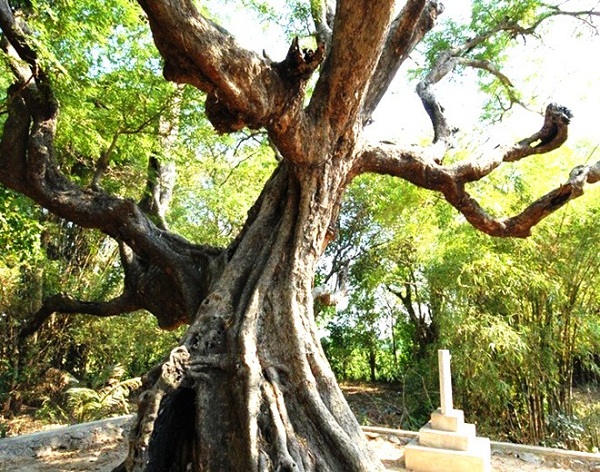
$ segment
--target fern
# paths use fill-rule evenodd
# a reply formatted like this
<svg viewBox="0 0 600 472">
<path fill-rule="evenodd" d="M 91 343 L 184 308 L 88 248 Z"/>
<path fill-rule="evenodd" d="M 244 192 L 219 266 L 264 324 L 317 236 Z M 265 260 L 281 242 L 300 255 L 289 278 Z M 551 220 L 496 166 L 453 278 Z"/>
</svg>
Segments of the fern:
<svg viewBox="0 0 600 472">
<path fill-rule="evenodd" d="M 68 389 L 66 393 L 68 397 L 67 404 L 71 415 L 78 422 L 92 421 L 116 414 L 125 414 L 129 413 L 129 404 L 127 399 L 130 393 L 141 386 L 141 380 L 139 377 L 122 380 L 120 379 L 124 374 L 124 369 L 118 365 L 113 368 L 113 370 L 105 385 L 96 390 L 91 388 L 79 387 L 75 387 Z"/>
</svg>

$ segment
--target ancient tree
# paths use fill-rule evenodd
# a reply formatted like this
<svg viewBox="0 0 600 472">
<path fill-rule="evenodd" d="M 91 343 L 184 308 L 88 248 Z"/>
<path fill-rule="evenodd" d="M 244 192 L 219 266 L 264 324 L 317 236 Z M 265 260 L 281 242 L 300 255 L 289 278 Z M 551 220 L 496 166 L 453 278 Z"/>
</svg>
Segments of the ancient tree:
<svg viewBox="0 0 600 472">
<path fill-rule="evenodd" d="M 518 19 L 504 18 L 491 30 L 441 54 L 417 89 L 434 129 L 432 146 L 403 148 L 393 144 L 366 141 L 363 131 L 402 63 L 434 26 L 444 7 L 436 0 L 408 0 L 398 9 L 395 0 L 310 1 L 318 47 L 306 51 L 295 40 L 280 63 L 240 47 L 228 32 L 200 14 L 195 1 L 139 0 L 164 63 L 164 79 L 198 88 L 206 94 L 205 113 L 217 132 L 228 133 L 247 128 L 265 130 L 280 159 L 237 237 L 225 248 L 195 245 L 168 231 L 161 217 L 160 190 L 155 204 L 140 204 L 108 194 L 97 187 L 85 188 L 74 183 L 56 164 L 54 145 L 59 105 L 53 93 L 51 74 L 42 67 L 27 25 L 6 0 L 0 1 L 0 23 L 4 36 L 3 47 L 15 79 L 8 91 L 8 110 L 0 145 L 0 182 L 25 195 L 51 212 L 82 227 L 98 229 L 119 242 L 125 277 L 121 296 L 106 302 L 80 301 L 61 295 L 47 301 L 29 328 L 33 331 L 51 312 L 84 313 L 105 316 L 146 308 L 165 329 L 189 323 L 184 339 L 166 361 L 147 374 L 124 471 L 376 471 L 384 468 L 370 451 L 325 359 L 314 324 L 312 287 L 315 265 L 334 232 L 344 190 L 355 176 L 366 172 L 392 175 L 440 194 L 475 227 L 495 237 L 527 237 L 533 226 L 583 192 L 583 185 L 600 180 L 600 163 L 575 168 L 562 186 L 545 194 L 514 217 L 492 218 L 467 191 L 468 184 L 480 180 L 502 165 L 556 149 L 565 142 L 571 115 L 566 107 L 548 104 L 541 128 L 513 145 L 499 146 L 463 162 L 443 164 L 454 133 L 435 94 L 435 84 L 461 63 L 500 74 L 493 66 L 468 55 L 492 36 L 528 34 L 537 24 L 522 25 Z M 318 74 L 314 89 L 307 98 L 307 81 Z M 547 6 L 547 16 L 568 13 Z"/>
</svg>

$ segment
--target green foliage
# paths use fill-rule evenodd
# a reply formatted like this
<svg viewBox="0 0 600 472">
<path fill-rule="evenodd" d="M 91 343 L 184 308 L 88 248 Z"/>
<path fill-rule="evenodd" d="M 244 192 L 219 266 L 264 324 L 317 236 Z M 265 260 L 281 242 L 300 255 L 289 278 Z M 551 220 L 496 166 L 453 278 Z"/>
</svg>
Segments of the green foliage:
<svg viewBox="0 0 600 472">
<path fill-rule="evenodd" d="M 544 445 L 565 449 L 583 450 L 585 446 L 583 442 L 583 438 L 585 430 L 580 420 L 575 416 L 568 416 L 561 413 L 549 414 L 547 421 L 549 429 L 553 432 L 548 440 L 543 441 Z"/>
<path fill-rule="evenodd" d="M 251 206 L 260 193 L 265 182 L 277 165 L 272 150 L 265 141 L 263 136 L 230 135 L 216 138 L 207 136 L 194 155 L 189 156 L 191 164 L 180 168 L 173 206 L 169 216 L 174 230 L 193 241 L 221 245 L 227 244 L 241 227 Z"/>
<path fill-rule="evenodd" d="M 79 422 L 91 421 L 117 414 L 129 414 L 129 410 L 128 397 L 131 392 L 137 390 L 141 385 L 141 381 L 140 377 L 123 379 L 125 371 L 122 366 L 118 365 L 111 368 L 110 372 L 105 384 L 96 389 L 81 387 L 73 387 L 67 390 L 68 400 L 67 404 L 70 414 Z"/>
<path fill-rule="evenodd" d="M 456 65 L 448 80 L 474 80 L 485 97 L 481 117 L 487 122 L 500 120 L 515 103 L 528 103 L 534 97 L 521 97 L 523 83 L 513 83 L 503 72 L 511 57 L 523 53 L 517 49 L 525 43 L 529 45 L 547 32 L 546 21 L 555 12 L 552 5 L 537 0 L 501 1 L 476 0 L 471 3 L 471 15 L 458 20 L 442 16 L 436 26 L 418 47 L 418 53 L 424 57 L 408 75 L 414 79 L 420 80 L 424 78 L 440 58 L 448 54 L 457 60 Z M 486 66 L 473 66 L 473 60 Z"/>
<path fill-rule="evenodd" d="M 338 271 L 345 263 L 349 265 L 349 288 L 350 294 L 348 308 L 338 312 L 325 327 L 328 334 L 323 341 L 329 358 L 338 377 L 345 379 L 393 380 L 401 377 L 402 370 L 414 362 L 413 352 L 419 348 L 415 345 L 416 332 L 405 311 L 390 293 L 386 287 L 396 284 L 402 285 L 412 277 L 416 277 L 416 271 L 421 255 L 418 248 L 422 247 L 424 252 L 430 249 L 427 244 L 435 238 L 435 232 L 426 213 L 411 212 L 413 207 L 434 208 L 434 200 L 432 196 L 411 186 L 387 177 L 362 176 L 356 180 L 348 190 L 340 218 L 338 238 L 327 250 L 321 271 L 331 270 Z M 325 266 L 329 260 L 333 268 Z"/>
<path fill-rule="evenodd" d="M 448 301 L 442 327 L 443 343 L 453 351 L 461 402 L 466 410 L 474 412 L 477 417 L 495 419 L 484 426 L 496 430 L 504 428 L 510 439 L 535 443 L 551 437 L 558 446 L 582 447 L 576 436 L 578 424 L 573 415 L 572 382 L 575 361 L 581 359 L 590 360 L 600 345 L 597 333 L 597 318 L 600 308 L 600 294 L 596 289 L 599 271 L 598 244 L 595 223 L 598 206 L 562 216 L 565 227 L 555 220 L 542 225 L 530 240 L 487 243 L 484 250 L 467 252 L 464 241 L 458 244 L 464 249 L 462 266 L 453 268 L 460 286 L 444 288 Z"/>
<path fill-rule="evenodd" d="M 163 80 L 160 59 L 138 4 L 129 0 L 102 1 L 22 2 L 23 13 L 36 37 L 32 38 L 50 75 L 61 107 L 54 153 L 64 173 L 85 188 L 90 186 L 103 160 L 106 167 L 98 184 L 107 192 L 139 201 L 146 186 L 148 160 L 151 155 L 177 165 L 176 197 L 166 219 L 174 231 L 194 241 L 226 245 L 243 222 L 247 212 L 277 162 L 263 135 L 216 136 L 204 115 L 203 95 L 192 88 L 181 89 Z M 57 315 L 52 316 L 34 337 L 21 344 L 17 335 L 24 322 L 39 308 L 44 299 L 61 292 L 83 300 L 107 300 L 121 293 L 123 277 L 116 243 L 99 232 L 86 230 L 40 210 L 25 198 L 0 187 L 0 243 L 4 249 L 0 261 L 0 402 L 4 410 L 18 411 L 24 405 L 39 407 L 46 418 L 65 419 L 64 402 L 58 393 L 47 394 L 42 387 L 45 369 L 54 368 L 75 376 L 95 389 L 107 365 L 123 364 L 126 378 L 140 376 L 165 357 L 181 335 L 181 331 L 161 333 L 153 317 L 143 312 L 110 319 Z M 165 147 L 165 124 L 181 138 Z M 0 69 L 0 85 L 10 84 L 10 74 L 6 68 Z"/>
<path fill-rule="evenodd" d="M 10 191 L 4 187 L 0 187 L 0 247 L 4 248 L 2 263 L 8 267 L 14 267 L 20 264 L 28 263 L 33 264 L 41 255 L 40 235 L 42 228 L 36 217 L 39 212 L 38 208 L 34 207 L 30 201 L 23 196 Z M 16 233 L 20 237 L 15 237 Z"/>
<path fill-rule="evenodd" d="M 427 60 L 427 65 L 420 69 L 421 74 L 429 70 L 441 52 L 460 49 L 467 43 L 476 40 L 476 45 L 466 51 L 469 57 L 474 59 L 491 61 L 494 65 L 499 65 L 505 60 L 507 50 L 510 44 L 519 34 L 506 26 L 512 24 L 517 24 L 524 30 L 532 26 L 548 14 L 548 7 L 538 0 L 501 1 L 483 0 L 477 0 L 472 3 L 470 19 L 460 23 L 452 19 L 441 18 L 438 27 L 427 36 L 419 47 L 424 53 Z"/>
<path fill-rule="evenodd" d="M 441 347 L 452 350 L 456 401 L 487 435 L 515 441 L 590 449 L 598 442 L 590 411 L 586 416 L 576 412 L 577 404 L 571 396 L 575 366 L 597 373 L 599 295 L 596 289 L 599 271 L 597 223 L 599 205 L 598 192 L 591 191 L 585 202 L 578 200 L 537 228 L 528 240 L 492 239 L 466 225 L 454 210 L 438 203 L 433 195 L 408 189 L 392 180 L 363 177 L 352 184 L 342 209 L 339 238 L 327 251 L 329 264 L 340 267 L 339 259 L 349 259 L 349 305 L 331 318 L 324 344 L 337 376 L 346 379 L 369 379 L 370 371 L 369 359 L 374 350 L 377 378 L 404 382 L 403 401 L 418 420 L 425 420 L 429 412 L 422 410 L 423 388 L 419 379 L 432 386 L 429 394 L 436 405 L 436 348 Z M 551 166 L 542 155 L 493 174 L 486 181 L 471 186 L 470 191 L 492 215 L 515 214 L 549 188 L 560 185 L 561 179 L 587 150 L 565 148 Z M 389 289 L 411 299 L 409 305 L 390 295 Z M 391 342 L 395 343 L 398 361 L 392 361 Z M 391 199 L 380 198 L 379 191 Z"/>
<path fill-rule="evenodd" d="M 140 14 L 138 5 L 128 0 L 112 0 L 100 4 L 96 2 L 32 2 L 26 13 L 28 22 L 35 32 L 35 43 L 44 65 L 51 73 L 54 90 L 61 105 L 61 110 L 55 143 L 58 159 L 63 169 L 74 180 L 84 186 L 88 186 L 100 160 L 106 158 L 108 167 L 101 184 L 104 189 L 119 195 L 139 199 L 145 181 L 148 158 L 153 153 L 161 154 L 163 143 L 158 128 L 160 120 L 174 122 L 178 106 L 184 110 L 185 126 L 196 126 L 199 108 L 195 95 L 186 93 L 179 104 L 180 91 L 162 77 L 159 57 L 146 22 Z M 169 159 L 177 160 L 183 157 L 185 149 L 181 146 L 170 151 Z M 187 137 L 187 148 L 197 146 L 198 140 Z M 195 113 L 190 112 L 190 107 L 195 108 Z"/>
<path fill-rule="evenodd" d="M 256 21 L 265 27 L 263 28 L 282 33 L 289 42 L 295 37 L 303 38 L 313 35 L 314 29 L 311 13 L 311 6 L 309 1 L 295 0 L 227 0 L 226 4 L 230 5 L 233 11 L 237 12 L 241 9 L 244 9 L 246 15 L 250 14 L 256 17 Z"/>
<path fill-rule="evenodd" d="M 182 335 L 183 328 L 170 332 L 165 332 L 159 328 L 153 316 L 147 313 L 138 313 L 127 316 L 121 316 L 114 318 L 97 319 L 90 317 L 80 317 L 72 321 L 69 333 L 70 342 L 75 354 L 69 362 L 69 371 L 86 383 L 97 384 L 105 377 L 106 366 L 117 364 L 124 370 L 123 374 L 126 378 L 142 376 L 152 367 L 164 359 Z"/>
<path fill-rule="evenodd" d="M 591 388 L 587 388 L 575 395 L 575 400 L 574 415 L 578 418 L 580 423 L 583 428 L 583 434 L 580 439 L 585 449 L 596 454 L 600 451 L 600 400 L 598 394 L 599 390 L 597 384 Z"/>
</svg>

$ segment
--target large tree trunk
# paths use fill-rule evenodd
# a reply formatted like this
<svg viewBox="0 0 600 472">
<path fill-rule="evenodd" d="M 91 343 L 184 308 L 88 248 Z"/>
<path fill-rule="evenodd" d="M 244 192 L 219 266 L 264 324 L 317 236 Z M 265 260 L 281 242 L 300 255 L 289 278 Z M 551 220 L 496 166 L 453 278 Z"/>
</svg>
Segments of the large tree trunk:
<svg viewBox="0 0 600 472">
<path fill-rule="evenodd" d="M 137 426 L 134 431 L 126 469 L 140 471 L 185 471 L 374 471 L 384 469 L 368 448 L 364 437 L 338 386 L 320 345 L 312 312 L 311 293 L 313 272 L 332 219 L 336 216 L 344 182 L 339 180 L 344 173 L 317 170 L 299 175 L 283 163 L 276 171 L 249 217 L 241 237 L 231 246 L 227 265 L 200 308 L 196 319 L 171 357 L 153 379 L 141 402 Z"/>
</svg>

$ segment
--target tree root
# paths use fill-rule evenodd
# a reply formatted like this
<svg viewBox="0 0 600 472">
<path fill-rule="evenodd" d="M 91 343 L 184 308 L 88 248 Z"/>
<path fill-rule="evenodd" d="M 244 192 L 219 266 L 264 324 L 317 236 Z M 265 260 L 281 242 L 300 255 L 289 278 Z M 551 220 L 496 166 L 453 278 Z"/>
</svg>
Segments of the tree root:
<svg viewBox="0 0 600 472">
<path fill-rule="evenodd" d="M 128 456 L 125 461 L 126 470 L 130 472 L 141 472 L 146 470 L 146 466 L 150 460 L 149 453 L 149 445 L 159 415 L 161 404 L 164 398 L 180 387 L 185 377 L 185 372 L 189 358 L 189 353 L 185 346 L 179 346 L 172 350 L 168 361 L 162 364 L 160 374 L 154 384 L 140 396 L 138 407 L 138 414 L 136 427 L 132 428 L 130 435 L 130 448 Z"/>
</svg>

